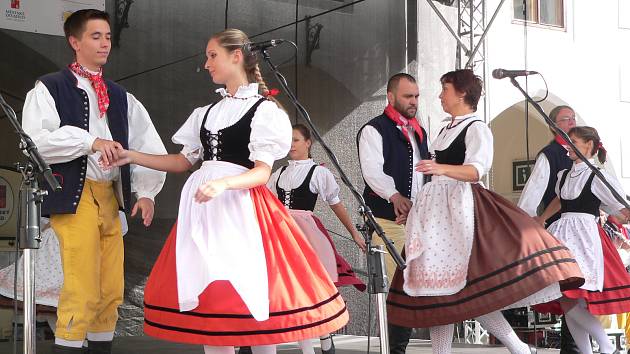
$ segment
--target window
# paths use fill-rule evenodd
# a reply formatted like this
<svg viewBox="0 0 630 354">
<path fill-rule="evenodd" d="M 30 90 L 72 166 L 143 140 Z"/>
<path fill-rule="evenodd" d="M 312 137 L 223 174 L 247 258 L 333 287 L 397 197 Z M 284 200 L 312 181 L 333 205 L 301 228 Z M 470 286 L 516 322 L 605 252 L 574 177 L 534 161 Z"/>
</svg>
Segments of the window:
<svg viewBox="0 0 630 354">
<path fill-rule="evenodd" d="M 564 0 L 513 0 L 514 18 L 516 20 L 525 20 L 530 22 L 547 26 L 560 27 L 564 27 Z M 527 18 L 525 18 L 525 11 L 526 9 Z"/>
</svg>

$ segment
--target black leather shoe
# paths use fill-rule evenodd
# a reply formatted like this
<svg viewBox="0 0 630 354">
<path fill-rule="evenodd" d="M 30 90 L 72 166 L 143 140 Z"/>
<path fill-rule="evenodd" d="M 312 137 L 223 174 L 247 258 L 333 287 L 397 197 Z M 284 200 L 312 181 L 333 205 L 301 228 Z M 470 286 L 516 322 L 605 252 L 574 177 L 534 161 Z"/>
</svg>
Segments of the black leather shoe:
<svg viewBox="0 0 630 354">
<path fill-rule="evenodd" d="M 329 338 L 331 342 L 331 347 L 327 350 L 323 350 L 322 348 L 322 354 L 335 354 L 335 347 L 332 334 L 331 336 L 330 334 L 328 338 Z"/>
<path fill-rule="evenodd" d="M 88 341 L 88 348 L 87 353 L 90 354 L 111 354 L 112 348 L 112 341 Z"/>
<path fill-rule="evenodd" d="M 52 350 L 52 354 L 84 354 L 86 353 L 84 348 L 79 348 L 63 346 L 55 344 L 53 344 Z"/>
</svg>

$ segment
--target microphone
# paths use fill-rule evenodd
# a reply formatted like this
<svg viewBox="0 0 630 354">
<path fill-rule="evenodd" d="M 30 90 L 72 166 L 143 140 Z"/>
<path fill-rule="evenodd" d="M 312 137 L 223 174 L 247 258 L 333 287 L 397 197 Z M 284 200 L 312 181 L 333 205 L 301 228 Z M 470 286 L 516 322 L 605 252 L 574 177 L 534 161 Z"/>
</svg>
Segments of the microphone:
<svg viewBox="0 0 630 354">
<path fill-rule="evenodd" d="M 282 39 L 272 39 L 267 41 L 257 42 L 250 42 L 243 44 L 243 51 L 246 56 L 248 56 L 258 51 L 262 51 L 268 48 L 277 46 L 286 41 Z"/>
<path fill-rule="evenodd" d="M 537 74 L 539 73 L 535 71 L 519 70 L 511 70 L 501 69 L 499 68 L 492 71 L 492 77 L 496 79 L 502 79 L 508 77 L 508 78 L 512 78 L 520 76 L 525 76 Z"/>
</svg>

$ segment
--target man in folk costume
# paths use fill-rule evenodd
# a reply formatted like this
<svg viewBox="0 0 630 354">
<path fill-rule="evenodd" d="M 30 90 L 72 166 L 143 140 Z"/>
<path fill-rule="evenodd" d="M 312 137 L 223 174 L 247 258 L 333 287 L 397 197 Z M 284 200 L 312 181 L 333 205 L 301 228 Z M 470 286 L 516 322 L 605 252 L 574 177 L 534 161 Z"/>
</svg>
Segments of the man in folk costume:
<svg viewBox="0 0 630 354">
<path fill-rule="evenodd" d="M 418 104 L 419 89 L 414 77 L 403 72 L 390 77 L 387 86 L 387 95 L 388 105 L 383 113 L 369 121 L 360 129 L 357 137 L 360 163 L 365 185 L 363 195 L 367 204 L 389 238 L 391 238 L 399 252 L 403 250 L 405 239 L 404 225 L 416 193 L 423 185 L 423 174 L 414 170 L 415 165 L 421 160 L 430 159 L 426 132 L 415 118 Z M 395 354 L 404 354 L 412 329 L 389 324 L 390 353 Z M 388 256 L 385 258 L 388 278 L 392 280 L 396 265 L 392 258 Z"/>
<path fill-rule="evenodd" d="M 51 225 L 59 239 L 64 277 L 57 312 L 56 338 L 53 353 L 81 353 L 84 340 L 88 341 L 87 353 L 111 353 L 111 346 L 118 316 L 117 309 L 122 302 L 124 289 L 123 266 L 124 253 L 119 209 L 130 210 L 131 205 L 131 192 L 135 192 L 137 200 L 131 209 L 131 215 L 140 213 L 145 226 L 150 226 L 154 212 L 154 198 L 161 189 L 165 179 L 165 173 L 135 166 L 106 169 L 100 168 L 99 161 L 115 160 L 119 149 L 132 149 L 157 154 L 167 153 L 145 108 L 121 86 L 102 77 L 102 66 L 106 63 L 111 47 L 111 35 L 108 13 L 97 10 L 89 9 L 75 12 L 63 23 L 66 37 L 75 54 L 75 61 L 61 71 L 41 76 L 26 97 L 23 113 L 23 128 L 32 138 L 63 188 L 61 192 L 48 191 L 42 206 L 42 214 L 50 217 Z"/>
<path fill-rule="evenodd" d="M 566 169 L 570 169 L 573 163 L 569 157 L 567 149 L 568 144 L 560 135 L 555 135 L 554 139 L 539 152 L 531 174 L 523 190 L 517 205 L 532 217 L 539 215 L 538 210 L 545 210 L 549 204 L 556 196 L 555 188 L 557 181 L 558 172 Z M 566 133 L 572 128 L 576 126 L 576 119 L 574 110 L 570 107 L 565 105 L 561 105 L 554 108 L 549 115 L 550 119 L 555 122 L 560 129 Z M 578 354 L 579 350 L 566 325 L 565 321 L 563 321 L 561 331 L 561 354 Z M 547 227 L 561 216 L 557 213 L 547 221 Z"/>
</svg>

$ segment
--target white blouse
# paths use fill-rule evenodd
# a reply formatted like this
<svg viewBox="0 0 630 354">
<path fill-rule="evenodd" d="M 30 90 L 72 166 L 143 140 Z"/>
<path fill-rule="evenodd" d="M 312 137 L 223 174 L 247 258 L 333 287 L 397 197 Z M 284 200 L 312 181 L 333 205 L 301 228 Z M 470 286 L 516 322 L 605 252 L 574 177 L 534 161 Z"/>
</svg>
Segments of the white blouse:
<svg viewBox="0 0 630 354">
<path fill-rule="evenodd" d="M 586 183 L 591 174 L 589 167 L 583 162 L 573 164 L 568 174 L 561 192 L 561 198 L 569 200 L 577 198 L 585 186 Z M 609 213 L 614 214 L 624 208 L 623 204 L 619 203 L 613 196 L 611 192 L 597 176 L 595 176 L 591 185 L 591 191 L 602 203 L 602 209 Z M 618 180 L 614 176 L 603 170 L 600 171 L 613 188 L 622 196 L 626 195 Z M 558 179 L 555 190 L 558 196 L 562 174 L 567 170 L 563 170 L 558 173 Z"/>
<path fill-rule="evenodd" d="M 100 152 L 93 153 L 92 146 L 96 138 L 112 140 L 112 136 L 108 126 L 107 116 L 99 117 L 98 101 L 96 93 L 89 80 L 74 74 L 77 79 L 77 86 L 87 93 L 89 104 L 89 131 L 76 127 L 67 125 L 60 128 L 60 117 L 57 111 L 54 99 L 44 84 L 38 81 L 33 89 L 28 92 L 23 109 L 22 120 L 23 129 L 32 139 L 46 162 L 50 164 L 64 163 L 86 155 L 88 156 L 86 178 L 98 181 L 115 181 L 119 179 L 119 168 L 101 169 L 99 164 Z M 127 93 L 129 136 L 129 149 L 151 154 L 167 154 L 166 150 L 144 106 L 131 94 Z M 138 198 L 146 197 L 152 199 L 159 193 L 166 179 L 166 173 L 131 164 L 131 188 Z"/>
<path fill-rule="evenodd" d="M 465 140 L 466 149 L 465 158 L 463 164 L 473 166 L 477 171 L 480 180 L 491 168 L 493 157 L 493 138 L 490 128 L 485 124 L 474 123 L 468 128 Z M 467 115 L 455 117 L 451 128 L 450 122 L 439 134 L 432 143 L 429 149 L 432 154 L 437 150 L 441 151 L 449 147 L 465 127 L 475 120 L 482 121 L 476 116 L 476 112 Z"/>
<path fill-rule="evenodd" d="M 251 127 L 250 142 L 248 146 L 250 152 L 249 159 L 253 161 L 260 161 L 272 167 L 274 161 L 285 157 L 291 147 L 292 128 L 287 114 L 272 101 L 265 101 L 259 105 L 252 120 Z M 205 123 L 205 128 L 210 132 L 215 133 L 238 122 L 253 105 L 262 97 L 258 93 L 258 83 L 253 83 L 246 86 L 239 87 L 235 95 L 231 95 L 223 88 L 216 90 L 223 98 L 211 108 Z M 196 108 L 177 132 L 173 135 L 172 140 L 175 144 L 183 145 L 181 152 L 193 165 L 203 157 L 203 149 L 200 138 L 201 125 L 209 105 L 202 107 Z"/>
<path fill-rule="evenodd" d="M 302 184 L 312 166 L 317 164 L 311 159 L 305 160 L 290 160 L 286 170 L 280 174 L 281 168 L 277 169 L 272 175 L 267 183 L 267 187 L 276 195 L 276 185 L 285 190 L 289 190 L 297 188 Z M 313 193 L 319 194 L 320 198 L 330 205 L 334 205 L 340 202 L 339 196 L 339 186 L 336 181 L 334 175 L 327 168 L 318 165 L 313 172 L 309 185 L 309 190 Z"/>
</svg>

